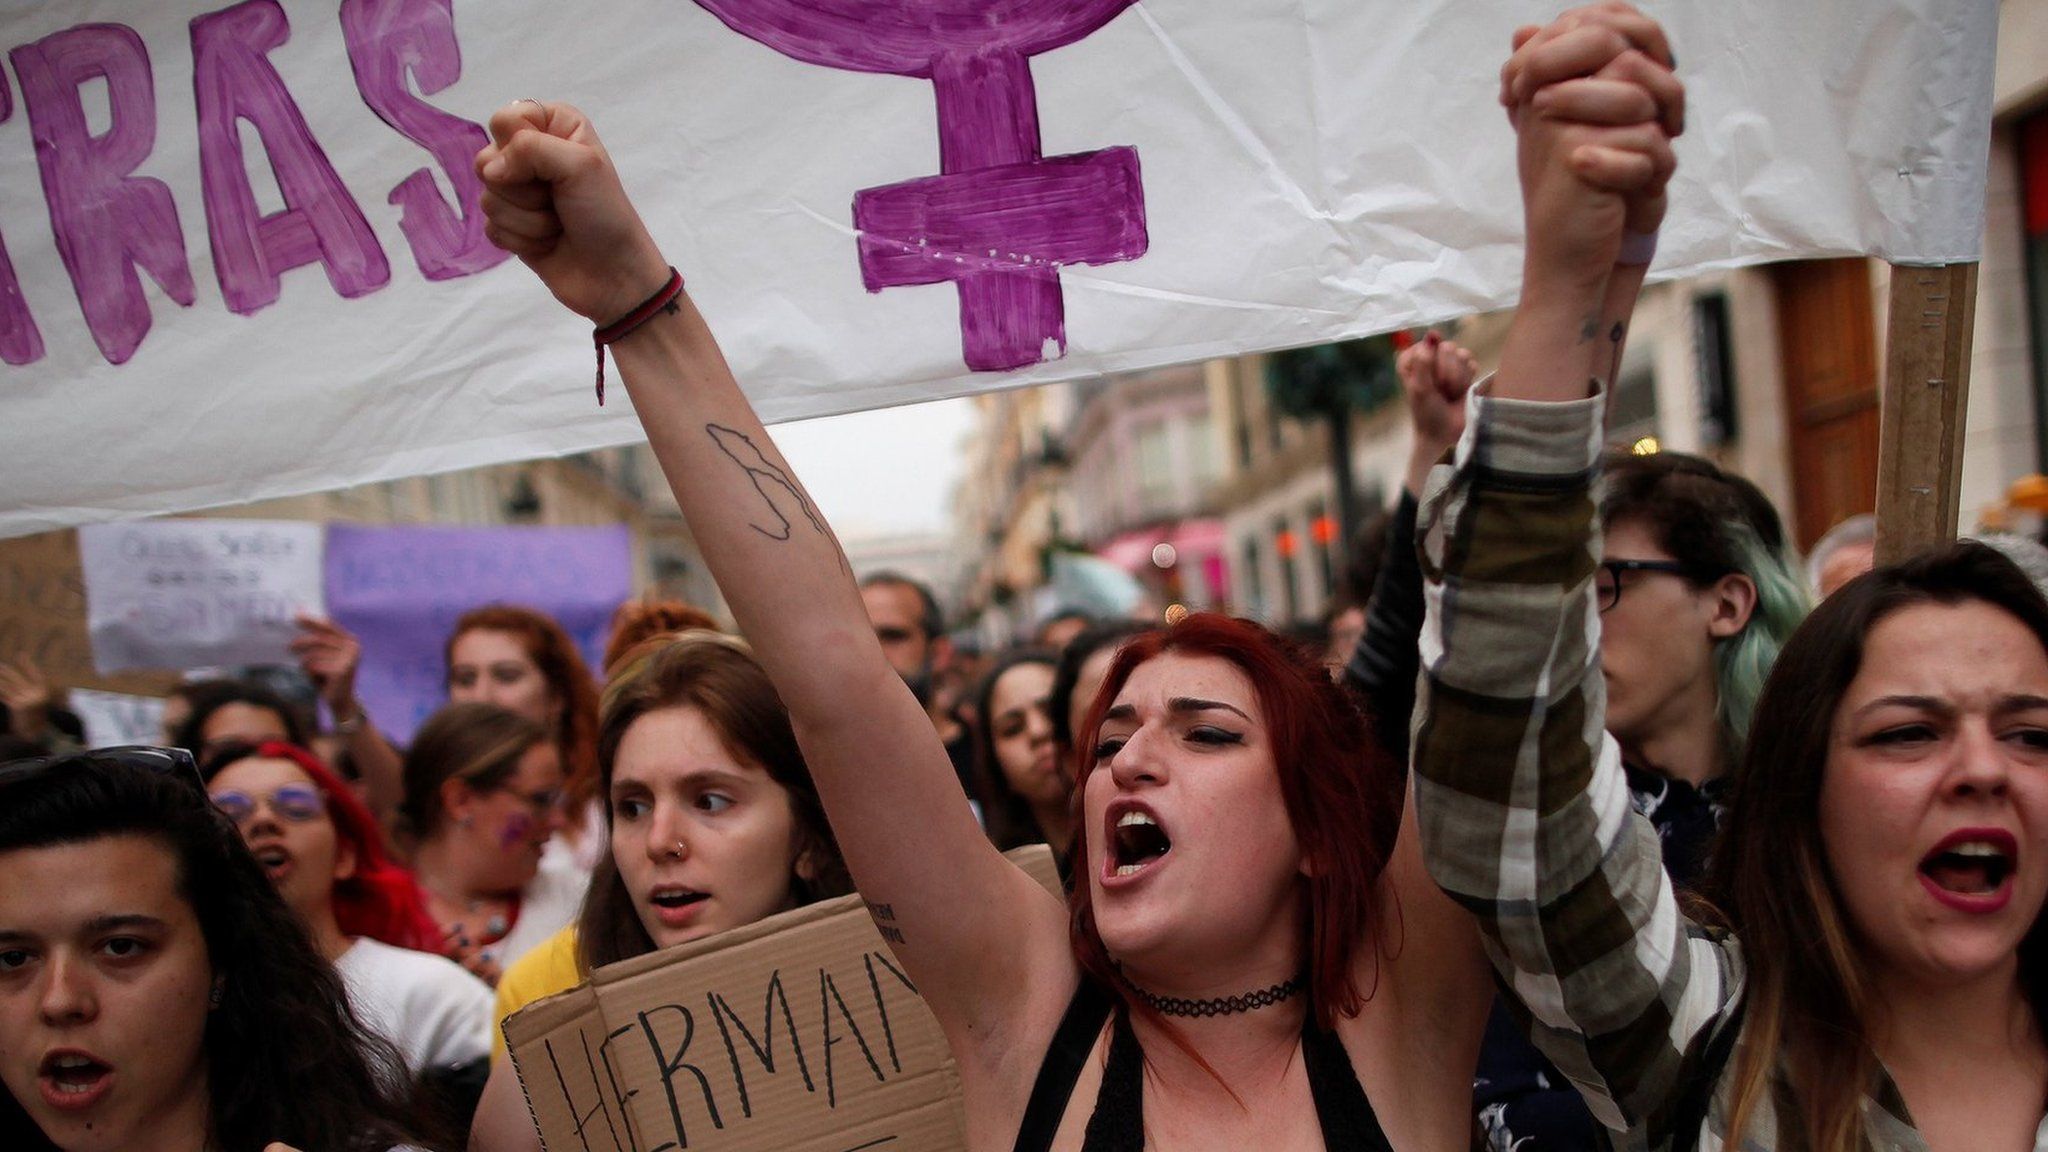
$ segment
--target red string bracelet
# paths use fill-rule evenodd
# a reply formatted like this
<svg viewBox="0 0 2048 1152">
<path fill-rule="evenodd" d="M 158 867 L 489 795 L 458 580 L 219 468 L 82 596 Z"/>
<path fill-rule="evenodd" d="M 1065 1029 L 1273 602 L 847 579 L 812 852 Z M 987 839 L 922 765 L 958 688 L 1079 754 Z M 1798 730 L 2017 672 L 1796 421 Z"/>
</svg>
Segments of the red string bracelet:
<svg viewBox="0 0 2048 1152">
<path fill-rule="evenodd" d="M 681 274 L 671 265 L 668 279 L 663 287 L 620 319 L 608 325 L 596 328 L 593 333 L 597 364 L 595 388 L 597 401 L 601 407 L 604 402 L 604 374 L 606 346 L 624 338 L 662 310 L 670 306 L 683 289 L 684 280 Z"/>
</svg>

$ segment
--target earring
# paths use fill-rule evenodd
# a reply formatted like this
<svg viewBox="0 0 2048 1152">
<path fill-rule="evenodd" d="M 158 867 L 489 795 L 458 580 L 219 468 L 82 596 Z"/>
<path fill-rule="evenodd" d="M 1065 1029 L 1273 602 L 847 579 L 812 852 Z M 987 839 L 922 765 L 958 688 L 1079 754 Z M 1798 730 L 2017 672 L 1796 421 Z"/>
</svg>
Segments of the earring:
<svg viewBox="0 0 2048 1152">
<path fill-rule="evenodd" d="M 213 981 L 208 1000 L 210 1009 L 218 1009 L 224 1001 L 225 987 L 225 978 L 217 976 Z"/>
</svg>

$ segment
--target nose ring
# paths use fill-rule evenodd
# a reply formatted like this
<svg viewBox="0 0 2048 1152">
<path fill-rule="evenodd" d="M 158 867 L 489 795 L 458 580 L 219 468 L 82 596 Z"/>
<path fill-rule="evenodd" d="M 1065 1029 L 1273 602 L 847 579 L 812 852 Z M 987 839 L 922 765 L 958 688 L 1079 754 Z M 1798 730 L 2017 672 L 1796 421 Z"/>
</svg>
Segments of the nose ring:
<svg viewBox="0 0 2048 1152">
<path fill-rule="evenodd" d="M 683 842 L 679 840 L 668 850 L 667 854 L 674 858 L 681 858 L 684 853 Z"/>
</svg>

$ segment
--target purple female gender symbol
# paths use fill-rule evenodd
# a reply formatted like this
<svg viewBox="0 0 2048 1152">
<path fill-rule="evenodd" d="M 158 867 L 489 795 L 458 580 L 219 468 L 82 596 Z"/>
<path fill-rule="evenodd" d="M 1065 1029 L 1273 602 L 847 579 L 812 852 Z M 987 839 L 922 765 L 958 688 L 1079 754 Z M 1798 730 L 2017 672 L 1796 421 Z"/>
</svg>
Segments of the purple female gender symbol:
<svg viewBox="0 0 2048 1152">
<path fill-rule="evenodd" d="M 1059 266 L 1136 259 L 1148 246 L 1137 151 L 1127 146 L 1044 159 L 1028 57 L 1078 41 L 1097 30 L 1134 0 L 696 0 L 734 30 L 797 60 L 826 67 L 931 79 L 936 91 L 942 174 L 856 192 L 853 207 L 864 285 L 869 289 L 954 282 L 960 294 L 964 360 L 973 371 L 1008 371 L 1063 354 L 1066 346 Z"/>
</svg>

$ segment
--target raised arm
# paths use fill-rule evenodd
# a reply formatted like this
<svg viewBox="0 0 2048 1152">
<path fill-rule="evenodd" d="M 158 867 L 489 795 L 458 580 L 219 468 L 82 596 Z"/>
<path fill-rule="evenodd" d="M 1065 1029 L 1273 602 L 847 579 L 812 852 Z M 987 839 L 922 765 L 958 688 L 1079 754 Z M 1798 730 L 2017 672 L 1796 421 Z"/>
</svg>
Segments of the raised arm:
<svg viewBox="0 0 2048 1152">
<path fill-rule="evenodd" d="M 996 1024 L 1049 981 L 1066 984 L 1048 995 L 1063 999 L 1073 982 L 1063 906 L 996 853 L 978 828 L 931 722 L 883 656 L 839 543 L 750 408 L 702 316 L 685 293 L 610 348 L 652 447 L 734 616 L 785 702 L 851 873 L 894 949 L 949 1033 Z M 669 266 L 626 197 L 617 173 L 588 121 L 572 106 L 514 102 L 491 118 L 493 143 L 477 156 L 490 237 L 526 262 L 563 304 L 601 327 L 629 314 L 668 282 Z"/>
<path fill-rule="evenodd" d="M 1612 370 L 1643 269 L 1622 260 L 1625 232 L 1655 229 L 1672 163 L 1668 137 L 1681 114 L 1661 31 L 1634 11 L 1613 4 L 1571 14 L 1549 29 L 1519 33 L 1504 92 L 1517 125 L 1528 237 L 1523 295 L 1497 378 L 1478 387 L 1453 465 L 1434 474 L 1421 518 L 1429 616 L 1421 650 L 1425 670 L 1413 765 L 1428 868 L 1449 895 L 1476 913 L 1491 956 L 1541 1048 L 1581 1090 L 1596 1117 L 1611 1128 L 1657 1128 L 1677 1102 L 1689 1061 L 1728 1008 L 1733 954 L 1695 933 L 1679 912 L 1650 824 L 1632 809 L 1616 743 L 1603 732 L 1604 700 L 1593 577 L 1599 554 L 1594 484 L 1605 421 L 1598 379 Z"/>
<path fill-rule="evenodd" d="M 1465 397 L 1476 375 L 1475 360 L 1467 350 L 1432 333 L 1403 351 L 1396 361 L 1413 432 L 1403 488 L 1391 516 L 1382 558 L 1367 610 L 1365 631 L 1345 667 L 1345 682 L 1360 692 L 1371 713 L 1376 738 L 1405 771 L 1410 753 L 1409 731 L 1419 670 L 1418 642 L 1424 623 L 1423 584 L 1414 536 L 1420 499 L 1430 468 L 1455 445 L 1464 428 Z"/>
</svg>

